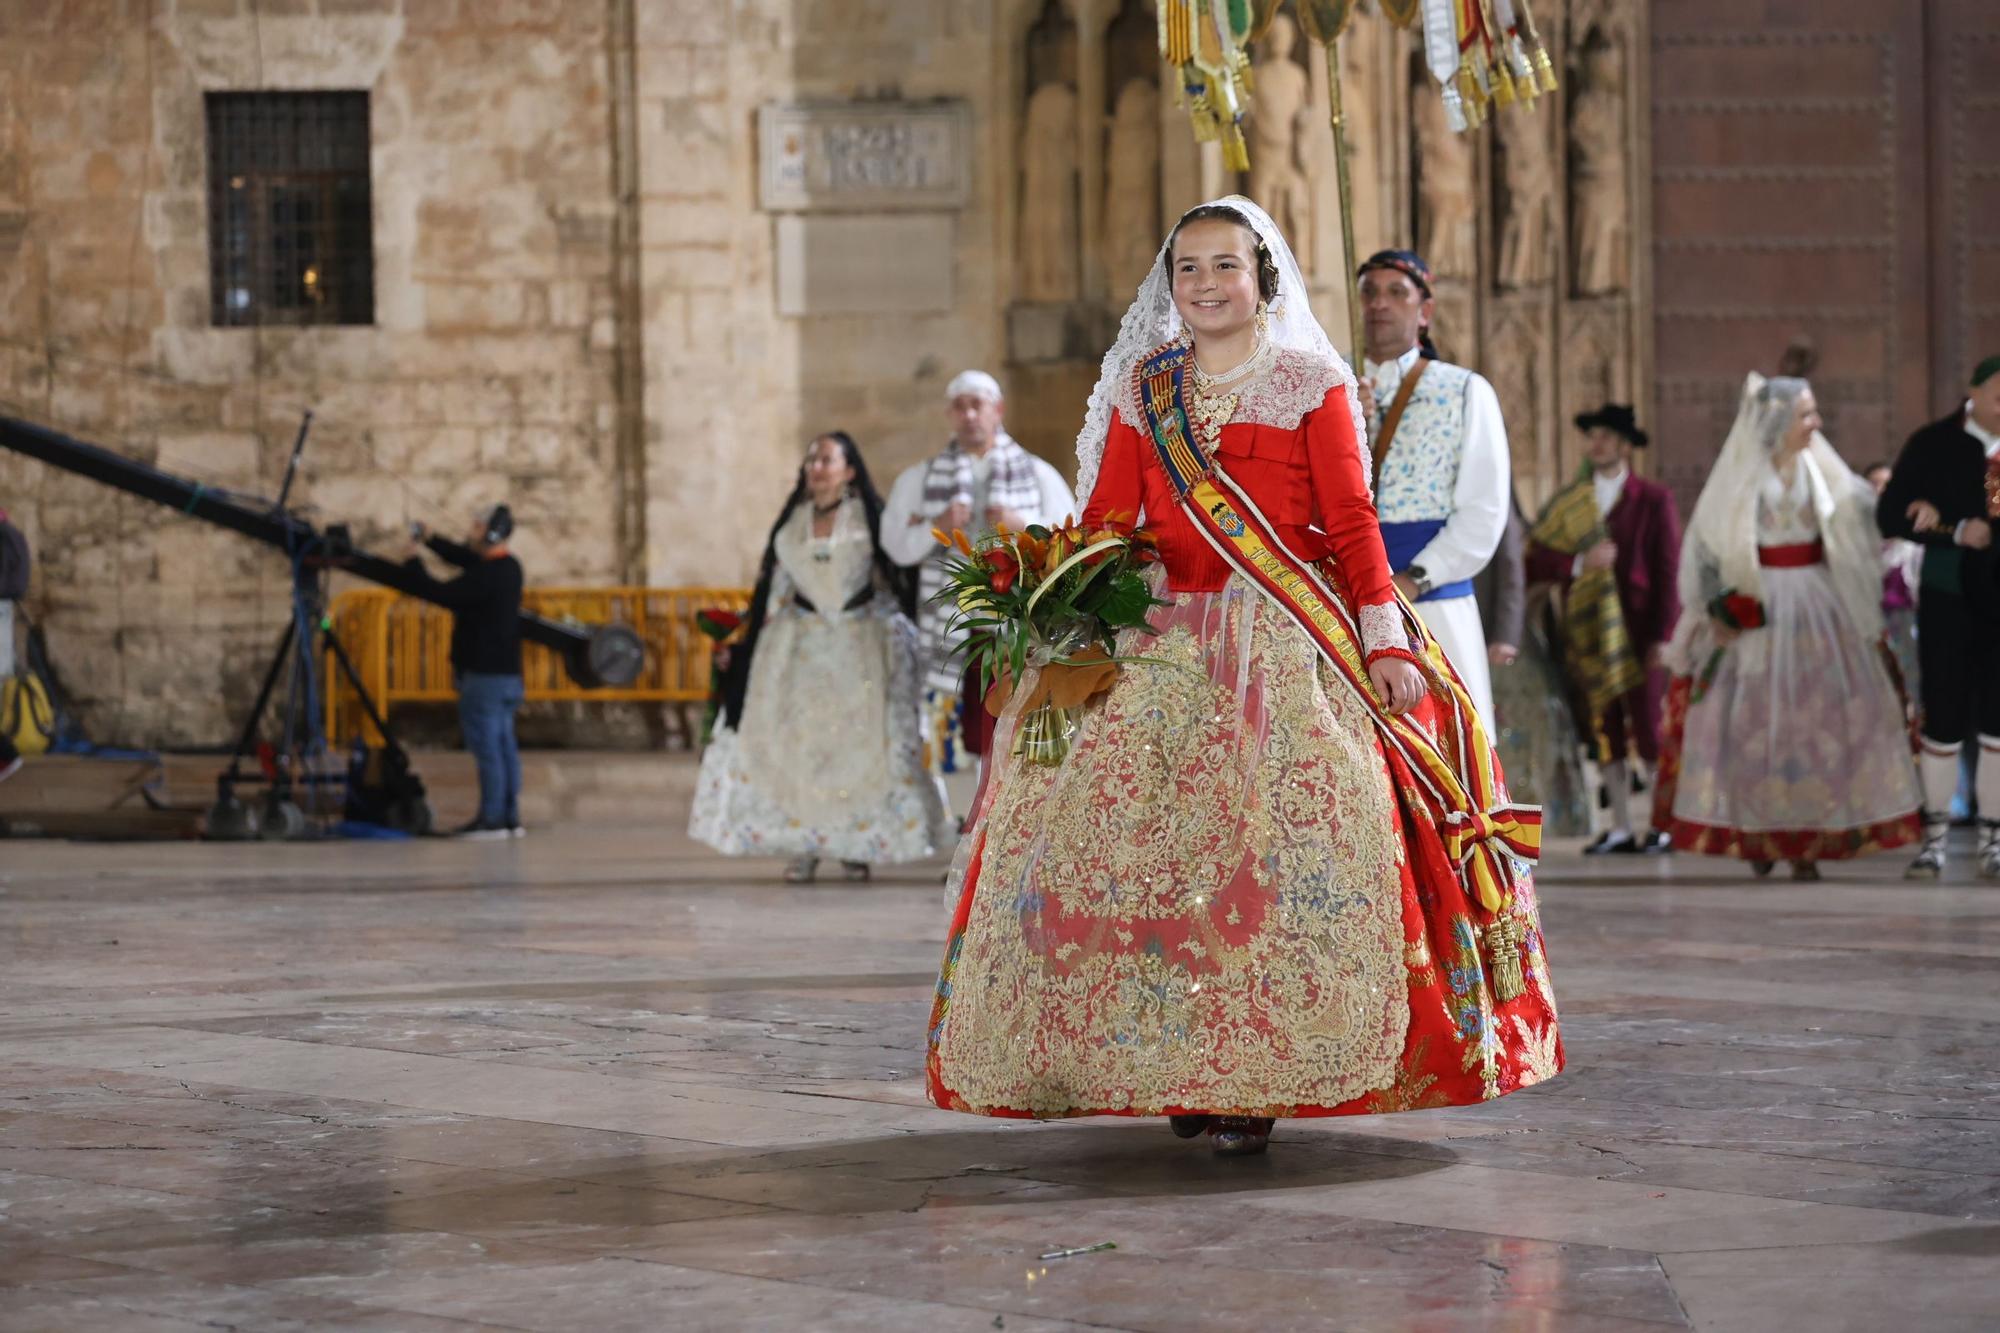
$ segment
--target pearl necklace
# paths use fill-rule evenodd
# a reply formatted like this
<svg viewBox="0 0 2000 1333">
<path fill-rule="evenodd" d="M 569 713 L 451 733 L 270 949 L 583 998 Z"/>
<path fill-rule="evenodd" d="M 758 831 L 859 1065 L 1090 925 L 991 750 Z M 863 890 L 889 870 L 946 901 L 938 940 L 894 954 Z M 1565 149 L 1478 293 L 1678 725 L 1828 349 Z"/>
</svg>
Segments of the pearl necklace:
<svg viewBox="0 0 2000 1333">
<path fill-rule="evenodd" d="M 1207 393 L 1245 380 L 1269 364 L 1276 346 L 1267 338 L 1260 336 L 1252 352 L 1234 368 L 1211 375 L 1201 369 L 1197 361 L 1193 366 L 1194 386 L 1198 392 Z"/>
<path fill-rule="evenodd" d="M 1201 370 L 1198 364 L 1193 365 L 1188 410 L 1190 422 L 1204 447 L 1212 451 L 1219 440 L 1221 429 L 1232 420 L 1239 405 L 1241 388 L 1254 375 L 1269 365 L 1275 346 L 1266 338 L 1260 337 L 1254 350 L 1242 363 L 1228 371 L 1212 376 Z M 1226 391 L 1231 385 L 1238 386 L 1235 392 Z"/>
</svg>

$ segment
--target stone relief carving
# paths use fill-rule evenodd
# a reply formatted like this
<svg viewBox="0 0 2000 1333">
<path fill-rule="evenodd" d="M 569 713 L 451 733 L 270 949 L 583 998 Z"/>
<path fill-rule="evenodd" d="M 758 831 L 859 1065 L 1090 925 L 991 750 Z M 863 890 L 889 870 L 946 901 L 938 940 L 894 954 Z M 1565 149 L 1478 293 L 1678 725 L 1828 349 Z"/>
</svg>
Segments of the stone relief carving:
<svg viewBox="0 0 2000 1333">
<path fill-rule="evenodd" d="M 1312 115 L 1309 74 L 1294 56 L 1298 30 L 1289 15 L 1277 15 L 1253 64 L 1255 96 L 1250 124 L 1249 193 L 1274 220 L 1293 248 L 1304 272 L 1315 274 L 1312 190 L 1306 173 L 1303 140 Z"/>
<path fill-rule="evenodd" d="M 1452 132 L 1440 98 L 1422 81 L 1414 88 L 1413 119 L 1416 139 L 1419 249 L 1435 274 L 1470 278 L 1477 273 L 1476 201 L 1471 138 Z"/>
<path fill-rule="evenodd" d="M 1478 365 L 1478 330 L 1476 324 L 1476 309 L 1471 283 L 1467 280 L 1439 278 L 1434 284 L 1434 313 L 1430 331 L 1433 342 L 1444 360 L 1458 364 Z"/>
<path fill-rule="evenodd" d="M 1158 241 L 1156 231 L 1159 212 L 1161 125 L 1158 88 L 1144 79 L 1133 79 L 1118 92 L 1110 129 L 1104 223 L 1106 234 L 1104 253 L 1113 296 L 1120 299 L 1136 289 L 1154 260 Z"/>
<path fill-rule="evenodd" d="M 1022 191 L 1019 202 L 1021 294 L 1028 301 L 1057 303 L 1076 300 L 1079 289 L 1079 217 L 1077 137 L 1078 98 L 1075 89 L 1067 83 L 1047 83 L 1036 90 L 1028 100 L 1021 147 Z"/>
<path fill-rule="evenodd" d="M 1486 372 L 1493 383 L 1505 420 L 1517 477 L 1537 477 L 1544 470 L 1541 465 L 1544 442 L 1542 402 L 1548 365 L 1548 342 L 1539 304 L 1503 310 L 1495 317 L 1484 358 Z"/>
<path fill-rule="evenodd" d="M 1592 408 L 1606 401 L 1631 401 L 1626 362 L 1622 354 L 1625 340 L 1624 331 L 1628 315 L 1621 302 L 1611 301 L 1572 307 L 1567 311 L 1562 347 L 1563 365 L 1563 394 L 1558 421 L 1566 421 L 1568 414 Z M 1575 448 L 1565 448 L 1565 455 L 1576 454 Z"/>
<path fill-rule="evenodd" d="M 1586 43 L 1570 111 L 1572 259 L 1573 289 L 1578 296 L 1597 296 L 1625 290 L 1629 284 L 1630 234 L 1627 145 L 1624 108 L 1625 96 L 1621 48 L 1604 41 Z"/>
<path fill-rule="evenodd" d="M 1550 281 L 1556 228 L 1559 181 L 1548 140 L 1552 117 L 1538 104 L 1511 108 L 1494 117 L 1495 132 L 1504 165 L 1505 205 L 1500 221 L 1496 278 L 1502 290 L 1538 287 Z"/>
</svg>

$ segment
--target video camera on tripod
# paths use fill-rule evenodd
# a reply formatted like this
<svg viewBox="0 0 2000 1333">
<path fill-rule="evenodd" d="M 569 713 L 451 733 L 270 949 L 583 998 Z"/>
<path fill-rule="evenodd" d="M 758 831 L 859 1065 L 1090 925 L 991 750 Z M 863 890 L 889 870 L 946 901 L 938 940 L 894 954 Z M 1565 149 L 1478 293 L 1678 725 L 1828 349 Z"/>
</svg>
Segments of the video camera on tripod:
<svg viewBox="0 0 2000 1333">
<path fill-rule="evenodd" d="M 431 814 L 423 784 L 364 684 L 326 614 L 328 578 L 336 570 L 429 601 L 426 585 L 399 564 L 357 547 L 346 524 L 320 528 L 286 507 L 313 417 L 307 411 L 296 435 L 278 498 L 268 505 L 161 470 L 33 423 L 0 415 L 0 446 L 248 537 L 284 553 L 292 566 L 292 612 L 225 770 L 218 777 L 217 799 L 208 817 L 208 836 L 220 838 L 291 838 L 306 833 L 309 821 L 298 798 L 303 790 L 330 785 L 345 786 L 347 813 L 411 832 L 429 831 Z M 572 680 L 586 688 L 619 687 L 636 679 L 644 663 L 644 645 L 629 625 L 568 625 L 522 611 L 521 637 L 556 650 Z M 326 772 L 316 644 L 325 648 L 386 742 L 381 752 L 359 756 L 344 772 Z M 285 688 L 277 742 L 260 747 L 258 733 L 282 678 Z M 264 786 L 264 800 L 253 806 L 237 798 L 237 787 Z M 245 760 L 259 760 L 248 772 Z"/>
</svg>

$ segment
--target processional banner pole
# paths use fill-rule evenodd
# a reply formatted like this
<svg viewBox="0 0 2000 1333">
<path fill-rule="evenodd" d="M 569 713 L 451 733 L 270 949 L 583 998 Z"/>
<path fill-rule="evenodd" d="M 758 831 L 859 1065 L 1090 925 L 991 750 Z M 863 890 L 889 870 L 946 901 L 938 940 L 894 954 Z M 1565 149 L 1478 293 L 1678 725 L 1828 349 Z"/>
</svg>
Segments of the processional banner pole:
<svg viewBox="0 0 2000 1333">
<path fill-rule="evenodd" d="M 1382 18 L 1399 28 L 1421 30 L 1426 62 L 1438 85 L 1452 128 L 1462 131 L 1479 125 L 1490 107 L 1528 101 L 1557 87 L 1553 66 L 1526 0 L 1377 0 Z M 1250 102 L 1251 72 L 1247 46 L 1263 36 L 1285 0 L 1158 0 L 1160 53 L 1176 70 L 1198 142 L 1220 141 L 1230 170 L 1247 170 L 1248 156 L 1240 121 Z M 1302 30 L 1326 49 L 1329 116 L 1333 133 L 1345 278 L 1351 280 L 1356 267 L 1352 182 L 1337 41 L 1353 18 L 1357 0 L 1291 0 Z M 1358 302 L 1349 295 L 1350 359 L 1361 356 L 1361 314 Z"/>
</svg>

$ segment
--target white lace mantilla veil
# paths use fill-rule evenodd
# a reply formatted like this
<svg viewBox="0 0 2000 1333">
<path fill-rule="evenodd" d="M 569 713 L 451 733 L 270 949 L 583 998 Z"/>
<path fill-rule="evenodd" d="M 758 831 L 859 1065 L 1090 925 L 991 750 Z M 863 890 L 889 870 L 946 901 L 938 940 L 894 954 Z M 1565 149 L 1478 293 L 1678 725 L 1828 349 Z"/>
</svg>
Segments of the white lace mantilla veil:
<svg viewBox="0 0 2000 1333">
<path fill-rule="evenodd" d="M 1180 333 L 1181 321 L 1174 304 L 1165 242 L 1122 320 L 1117 338 L 1103 359 L 1100 376 L 1090 396 L 1085 422 L 1076 442 L 1077 474 L 1076 496 L 1086 508 L 1098 474 L 1114 411 L 1140 359 Z M 1201 207 L 1222 206 L 1242 213 L 1268 251 L 1278 271 L 1278 296 L 1268 315 L 1269 338 L 1276 347 L 1304 353 L 1331 366 L 1346 389 L 1357 441 L 1365 449 L 1366 431 L 1352 369 L 1337 353 L 1310 308 L 1306 280 L 1285 238 L 1265 211 L 1244 196 L 1230 194 Z"/>
<path fill-rule="evenodd" d="M 1769 380 L 1754 371 L 1746 379 L 1735 421 L 1691 515 L 1682 548 L 1676 583 L 1683 609 L 1668 654 L 1682 670 L 1693 670 L 1693 639 L 1708 621 L 1707 603 L 1713 592 L 1702 581 L 1703 552 L 1719 569 L 1721 588 L 1762 599 L 1762 580 L 1757 551 L 1757 504 L 1767 478 L 1773 475 L 1771 455 L 1790 423 L 1799 394 L 1808 386 L 1802 379 Z M 1799 460 L 1805 471 L 1836 591 L 1855 628 L 1871 643 L 1882 633 L 1879 539 L 1872 523 L 1872 494 L 1817 430 Z"/>
</svg>

